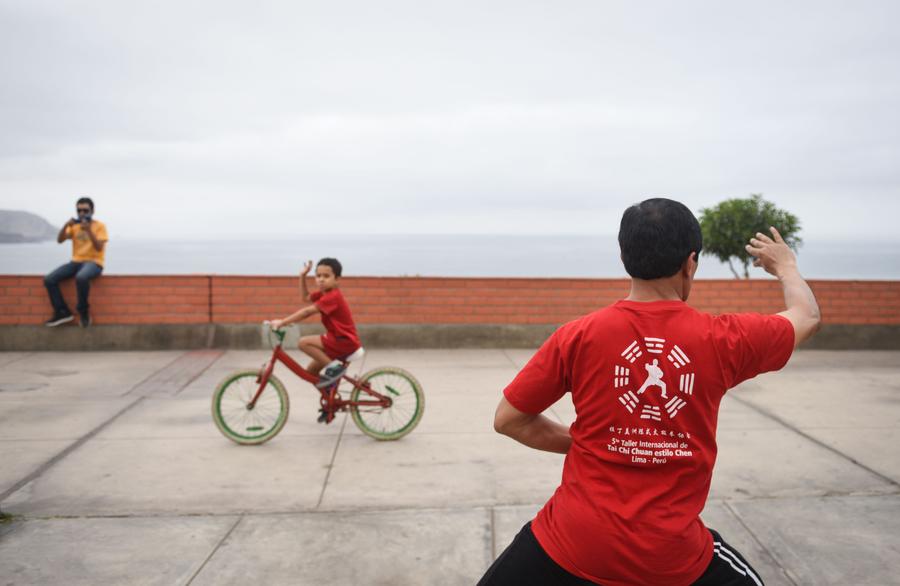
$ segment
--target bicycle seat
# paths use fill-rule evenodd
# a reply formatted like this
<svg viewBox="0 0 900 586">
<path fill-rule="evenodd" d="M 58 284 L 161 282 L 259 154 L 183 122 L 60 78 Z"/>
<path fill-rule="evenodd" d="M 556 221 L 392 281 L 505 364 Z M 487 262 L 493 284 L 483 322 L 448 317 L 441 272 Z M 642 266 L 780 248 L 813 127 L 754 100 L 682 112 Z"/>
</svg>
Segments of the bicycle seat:
<svg viewBox="0 0 900 586">
<path fill-rule="evenodd" d="M 364 347 L 360 346 L 357 350 L 343 358 L 342 361 L 346 363 L 349 363 L 362 357 L 365 353 Z"/>
</svg>

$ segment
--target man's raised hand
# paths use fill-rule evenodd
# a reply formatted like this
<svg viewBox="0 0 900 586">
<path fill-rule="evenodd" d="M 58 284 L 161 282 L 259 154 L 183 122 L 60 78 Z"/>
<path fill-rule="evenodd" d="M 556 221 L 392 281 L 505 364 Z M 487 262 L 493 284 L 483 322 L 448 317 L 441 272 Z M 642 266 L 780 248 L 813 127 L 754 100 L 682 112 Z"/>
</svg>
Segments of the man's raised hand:
<svg viewBox="0 0 900 586">
<path fill-rule="evenodd" d="M 776 228 L 770 227 L 772 238 L 760 232 L 750 239 L 749 243 L 745 248 L 749 254 L 755 257 L 754 266 L 761 267 L 774 276 L 779 277 L 787 270 L 796 269 L 796 257 L 793 252 L 784 241 Z"/>
<path fill-rule="evenodd" d="M 306 263 L 305 262 L 301 271 L 301 276 L 306 276 L 311 271 L 312 267 L 312 260 L 308 260 Z"/>
</svg>

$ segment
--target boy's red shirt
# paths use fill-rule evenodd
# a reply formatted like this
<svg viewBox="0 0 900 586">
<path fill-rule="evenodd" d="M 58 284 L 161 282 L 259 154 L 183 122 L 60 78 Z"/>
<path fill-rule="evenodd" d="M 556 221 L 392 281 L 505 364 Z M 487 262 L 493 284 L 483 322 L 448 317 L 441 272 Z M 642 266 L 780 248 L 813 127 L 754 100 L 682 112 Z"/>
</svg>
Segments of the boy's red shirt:
<svg viewBox="0 0 900 586">
<path fill-rule="evenodd" d="M 782 316 L 752 314 L 710 315 L 696 311 L 681 301 L 638 302 L 622 301 L 560 327 L 504 391 L 505 398 L 521 412 L 540 413 L 570 391 L 577 415 L 570 429 L 573 441 L 565 460 L 561 484 L 533 521 L 533 532 L 547 554 L 570 573 L 610 586 L 645 584 L 689 585 L 704 572 L 713 554 L 712 538 L 699 517 L 708 495 L 716 452 L 716 427 L 719 404 L 728 389 L 760 373 L 782 368 L 793 351 L 794 335 L 791 323 Z"/>
<path fill-rule="evenodd" d="M 327 332 L 337 343 L 347 347 L 353 346 L 350 353 L 361 345 L 355 326 L 349 306 L 339 289 L 335 287 L 325 292 L 316 291 L 311 294 L 310 298 L 320 312 L 322 322 Z"/>
</svg>

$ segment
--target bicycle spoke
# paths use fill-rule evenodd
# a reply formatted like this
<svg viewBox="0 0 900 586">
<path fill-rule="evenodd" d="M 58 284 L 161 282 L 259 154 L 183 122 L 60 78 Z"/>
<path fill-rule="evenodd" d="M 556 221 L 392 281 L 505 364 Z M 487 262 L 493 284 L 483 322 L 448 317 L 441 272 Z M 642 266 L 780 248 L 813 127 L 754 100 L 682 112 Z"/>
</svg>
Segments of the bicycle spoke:
<svg viewBox="0 0 900 586">
<path fill-rule="evenodd" d="M 391 400 L 391 405 L 387 407 L 373 405 L 367 406 L 357 406 L 351 409 L 355 420 L 362 430 L 379 439 L 395 439 L 404 435 L 416 425 L 421 414 L 422 407 L 420 391 L 411 378 L 393 369 L 383 369 L 366 376 L 364 380 L 367 387 L 376 393 Z M 371 395 L 362 388 L 354 390 L 353 399 L 366 398 Z"/>
<path fill-rule="evenodd" d="M 281 418 L 287 411 L 280 394 L 270 380 L 258 398 L 252 409 L 247 408 L 259 389 L 256 374 L 247 373 L 230 381 L 221 392 L 218 407 L 219 419 L 229 433 L 239 439 L 251 440 L 270 434 L 281 422 Z"/>
</svg>

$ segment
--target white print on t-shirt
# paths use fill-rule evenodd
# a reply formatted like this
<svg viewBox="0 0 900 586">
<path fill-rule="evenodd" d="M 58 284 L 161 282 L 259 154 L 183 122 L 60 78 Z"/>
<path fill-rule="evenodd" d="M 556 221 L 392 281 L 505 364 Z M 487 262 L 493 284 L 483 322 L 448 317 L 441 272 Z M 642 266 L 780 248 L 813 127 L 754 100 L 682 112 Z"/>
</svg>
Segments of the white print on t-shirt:
<svg viewBox="0 0 900 586">
<path fill-rule="evenodd" d="M 685 373 L 680 375 L 679 380 L 679 390 L 683 393 L 690 395 L 693 393 L 694 373 Z"/>
<path fill-rule="evenodd" d="M 677 432 L 664 429 L 644 427 L 634 428 L 609 426 L 610 437 L 605 448 L 610 452 L 630 457 L 630 463 L 642 465 L 665 465 L 670 459 L 691 458 L 695 455 L 690 442 L 691 434 L 687 432 Z"/>
<path fill-rule="evenodd" d="M 663 351 L 665 340 L 660 338 L 644 337 L 645 343 L 648 353 L 661 354 Z"/>
<path fill-rule="evenodd" d="M 678 369 L 691 362 L 682 349 L 675 345 L 674 345 L 667 357 L 670 362 Z"/>
<path fill-rule="evenodd" d="M 642 419 L 648 419 L 656 421 L 661 421 L 661 416 L 660 407 L 656 406 L 648 405 L 644 405 L 640 417 Z"/>
<path fill-rule="evenodd" d="M 666 391 L 666 384 L 662 381 L 663 371 L 659 368 L 657 359 L 653 359 L 652 364 L 645 364 L 644 366 L 648 373 L 648 377 L 637 392 L 638 395 L 643 394 L 648 387 L 655 386 L 659 387 L 661 390 L 663 398 L 668 398 Z"/>
<path fill-rule="evenodd" d="M 632 367 L 618 364 L 614 365 L 613 388 L 625 390 L 617 398 L 620 404 L 631 414 L 638 412 L 640 420 L 661 421 L 664 413 L 671 419 L 675 418 L 681 409 L 688 405 L 688 401 L 677 396 L 669 397 L 667 385 L 664 379 L 665 374 L 659 363 L 659 359 L 655 358 L 642 365 L 647 374 L 637 391 L 630 384 Z M 690 359 L 685 351 L 676 344 L 672 344 L 666 356 L 670 363 L 677 369 L 685 368 L 685 372 L 678 373 L 678 392 L 687 397 L 693 396 L 695 373 L 686 369 L 692 368 Z M 665 353 L 667 343 L 666 339 L 657 337 L 643 337 L 644 347 L 648 355 Z M 640 342 L 636 340 L 630 343 L 620 355 L 630 364 L 634 364 L 643 354 Z M 668 401 L 663 404 L 652 404 L 652 399 L 645 398 L 646 403 L 641 406 L 642 396 L 655 386 L 660 392 L 660 398 Z"/>
<path fill-rule="evenodd" d="M 623 386 L 627 386 L 629 382 L 630 371 L 627 367 L 616 365 L 615 370 L 614 387 L 618 388 Z"/>
<path fill-rule="evenodd" d="M 633 364 L 637 358 L 641 356 L 642 354 L 639 343 L 637 341 L 633 341 L 631 345 L 630 345 L 622 352 L 621 356 Z"/>
</svg>

